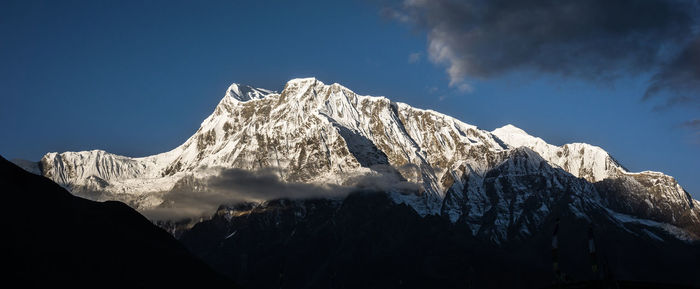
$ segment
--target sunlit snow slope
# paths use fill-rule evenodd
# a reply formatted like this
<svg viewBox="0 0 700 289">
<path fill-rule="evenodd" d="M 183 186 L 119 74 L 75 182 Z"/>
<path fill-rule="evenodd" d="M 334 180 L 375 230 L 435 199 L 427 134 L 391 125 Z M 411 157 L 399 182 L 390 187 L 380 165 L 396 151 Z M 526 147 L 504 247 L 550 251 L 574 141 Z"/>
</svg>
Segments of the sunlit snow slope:
<svg viewBox="0 0 700 289">
<path fill-rule="evenodd" d="M 593 208 L 610 210 L 610 218 L 619 218 L 618 213 L 666 224 L 695 238 L 700 235 L 700 205 L 671 177 L 655 172 L 629 173 L 602 148 L 582 143 L 554 146 L 511 125 L 489 132 L 434 111 L 419 109 L 381 97 L 359 95 L 338 84 L 327 85 L 313 78 L 290 80 L 281 93 L 235 84 L 230 86 L 212 114 L 204 120 L 196 133 L 180 146 L 162 154 L 140 158 L 120 156 L 101 151 L 50 153 L 42 158 L 39 166 L 42 174 L 78 194 L 89 198 L 123 200 L 139 210 L 158 206 L 171 188 L 184 177 L 203 180 L 219 172 L 218 168 L 238 168 L 247 170 L 274 169 L 284 182 L 351 185 L 350 180 L 360 176 L 389 170 L 407 181 L 419 184 L 421 189 L 407 192 L 405 188 L 389 189 L 393 200 L 410 205 L 421 214 L 441 214 L 456 222 L 461 220 L 468 224 L 475 234 L 485 234 L 495 241 L 531 233 L 563 198 L 572 211 L 584 218 Z M 619 221 L 624 226 L 629 218 Z"/>
</svg>

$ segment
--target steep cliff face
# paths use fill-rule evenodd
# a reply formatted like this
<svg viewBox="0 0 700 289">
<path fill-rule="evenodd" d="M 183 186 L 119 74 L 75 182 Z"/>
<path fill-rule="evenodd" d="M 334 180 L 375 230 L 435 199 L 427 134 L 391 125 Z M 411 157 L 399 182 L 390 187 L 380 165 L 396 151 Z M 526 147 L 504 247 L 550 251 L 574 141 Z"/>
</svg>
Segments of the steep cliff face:
<svg viewBox="0 0 700 289">
<path fill-rule="evenodd" d="M 142 158 L 131 158 L 100 151 L 49 153 L 40 162 L 41 173 L 77 194 L 96 199 L 115 199 L 124 201 L 141 210 L 159 206 L 178 181 L 184 178 L 194 178 L 206 189 L 208 177 L 216 176 L 220 168 L 234 168 L 254 171 L 274 168 L 278 178 L 289 183 L 332 184 L 349 187 L 357 176 L 378 174 L 379 168 L 392 167 L 401 179 L 421 186 L 415 193 L 407 194 L 388 188 L 391 199 L 398 203 L 406 203 L 422 216 L 433 214 L 444 215 L 454 222 L 464 220 L 474 234 L 484 234 L 500 240 L 526 235 L 538 225 L 556 203 L 564 199 L 584 218 L 588 208 L 599 207 L 647 220 L 666 223 L 697 235 L 700 212 L 697 203 L 669 176 L 653 172 L 630 173 L 601 148 L 581 143 L 553 146 L 511 125 L 489 132 L 434 111 L 419 109 L 381 97 L 359 95 L 338 84 L 327 85 L 313 78 L 290 80 L 281 93 L 235 84 L 231 85 L 211 115 L 204 120 L 196 133 L 180 146 L 166 153 Z"/>
</svg>

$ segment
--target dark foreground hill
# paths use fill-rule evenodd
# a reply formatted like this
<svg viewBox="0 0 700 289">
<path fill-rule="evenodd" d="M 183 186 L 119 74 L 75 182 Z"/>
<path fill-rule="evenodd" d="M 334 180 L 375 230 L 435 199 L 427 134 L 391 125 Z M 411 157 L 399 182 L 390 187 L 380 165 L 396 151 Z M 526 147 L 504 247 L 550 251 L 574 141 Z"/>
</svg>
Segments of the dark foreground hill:
<svg viewBox="0 0 700 289">
<path fill-rule="evenodd" d="M 661 240 L 650 238 L 645 232 L 649 227 L 619 227 L 603 212 L 589 211 L 590 222 L 578 216 L 565 201 L 559 205 L 537 231 L 525 238 L 511 239 L 499 244 L 472 234 L 464 223 L 453 223 L 441 216 L 420 216 L 407 205 L 394 203 L 384 193 L 355 193 L 342 200 L 276 200 L 261 204 L 245 204 L 221 208 L 212 219 L 196 225 L 180 237 L 183 243 L 217 270 L 249 288 L 548 288 L 557 280 L 553 270 L 552 237 L 557 217 L 560 221 L 558 233 L 559 252 L 558 263 L 566 283 L 552 288 L 609 288 L 596 286 L 605 284 L 620 288 L 693 288 L 700 286 L 700 247 L 697 242 L 687 242 L 673 238 Z M 589 253 L 589 227 L 593 230 L 597 253 L 592 259 Z M 595 263 L 598 270 L 594 273 L 592 267 Z"/>
<path fill-rule="evenodd" d="M 46 178 L 29 173 L 0 157 L 0 186 L 3 198 L 3 239 L 7 245 L 2 261 L 5 265 L 5 283 L 21 288 L 33 287 L 84 288 L 178 288 L 186 286 L 197 288 L 231 288 L 235 285 L 228 279 L 216 273 L 189 252 L 169 234 L 153 225 L 148 220 L 126 205 L 118 202 L 108 202 L 100 203 L 76 197 Z"/>
</svg>

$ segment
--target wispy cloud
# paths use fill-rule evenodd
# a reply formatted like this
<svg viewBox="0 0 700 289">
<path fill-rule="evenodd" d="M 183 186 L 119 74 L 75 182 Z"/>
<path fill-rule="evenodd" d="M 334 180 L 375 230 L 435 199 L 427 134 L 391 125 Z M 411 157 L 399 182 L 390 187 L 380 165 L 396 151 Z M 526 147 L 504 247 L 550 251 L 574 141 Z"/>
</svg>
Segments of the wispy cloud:
<svg viewBox="0 0 700 289">
<path fill-rule="evenodd" d="M 697 139 L 696 139 L 700 144 L 700 119 L 694 119 L 683 122 L 681 125 L 681 127 L 686 129 L 692 131 L 694 135 Z"/>
<path fill-rule="evenodd" d="M 469 84 L 464 82 L 460 82 L 462 83 L 455 84 L 456 87 L 459 92 L 465 93 L 469 93 L 473 91 L 473 87 Z"/>
<path fill-rule="evenodd" d="M 691 141 L 693 144 L 700 145 L 700 119 L 692 119 L 681 123 L 680 127 L 685 129 L 691 132 Z"/>
<path fill-rule="evenodd" d="M 412 52 L 414 53 L 410 53 L 408 59 L 408 63 L 410 63 L 411 64 L 420 62 L 420 61 L 422 57 L 422 53 L 420 52 Z"/>
<path fill-rule="evenodd" d="M 683 123 L 682 126 L 685 127 L 696 130 L 700 131 L 700 119 L 693 119 L 695 120 L 690 120 Z"/>
</svg>

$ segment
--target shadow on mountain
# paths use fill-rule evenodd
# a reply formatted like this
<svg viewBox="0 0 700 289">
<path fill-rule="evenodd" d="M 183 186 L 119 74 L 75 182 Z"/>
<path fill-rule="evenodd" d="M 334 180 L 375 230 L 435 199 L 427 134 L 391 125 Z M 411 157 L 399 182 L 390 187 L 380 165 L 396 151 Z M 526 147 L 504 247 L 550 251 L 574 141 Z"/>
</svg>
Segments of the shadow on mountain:
<svg viewBox="0 0 700 289">
<path fill-rule="evenodd" d="M 344 126 L 338 125 L 334 122 L 333 122 L 339 133 L 346 143 L 349 151 L 355 158 L 359 162 L 362 167 L 370 167 L 376 165 L 389 165 L 388 158 L 384 152 L 378 148 L 376 146 L 373 142 L 366 137 L 358 133 L 352 131 Z"/>
<path fill-rule="evenodd" d="M 48 179 L 29 173 L 0 157 L 0 183 L 3 193 L 5 207 L 3 211 L 5 223 L 3 237 L 10 242 L 2 259 L 9 270 L 5 282 L 17 287 L 140 288 L 179 288 L 185 286 L 200 288 L 222 287 L 233 288 L 233 282 L 210 269 L 206 264 L 192 255 L 169 234 L 153 225 L 145 218 L 123 203 L 110 201 L 101 203 L 76 197 Z"/>
</svg>

